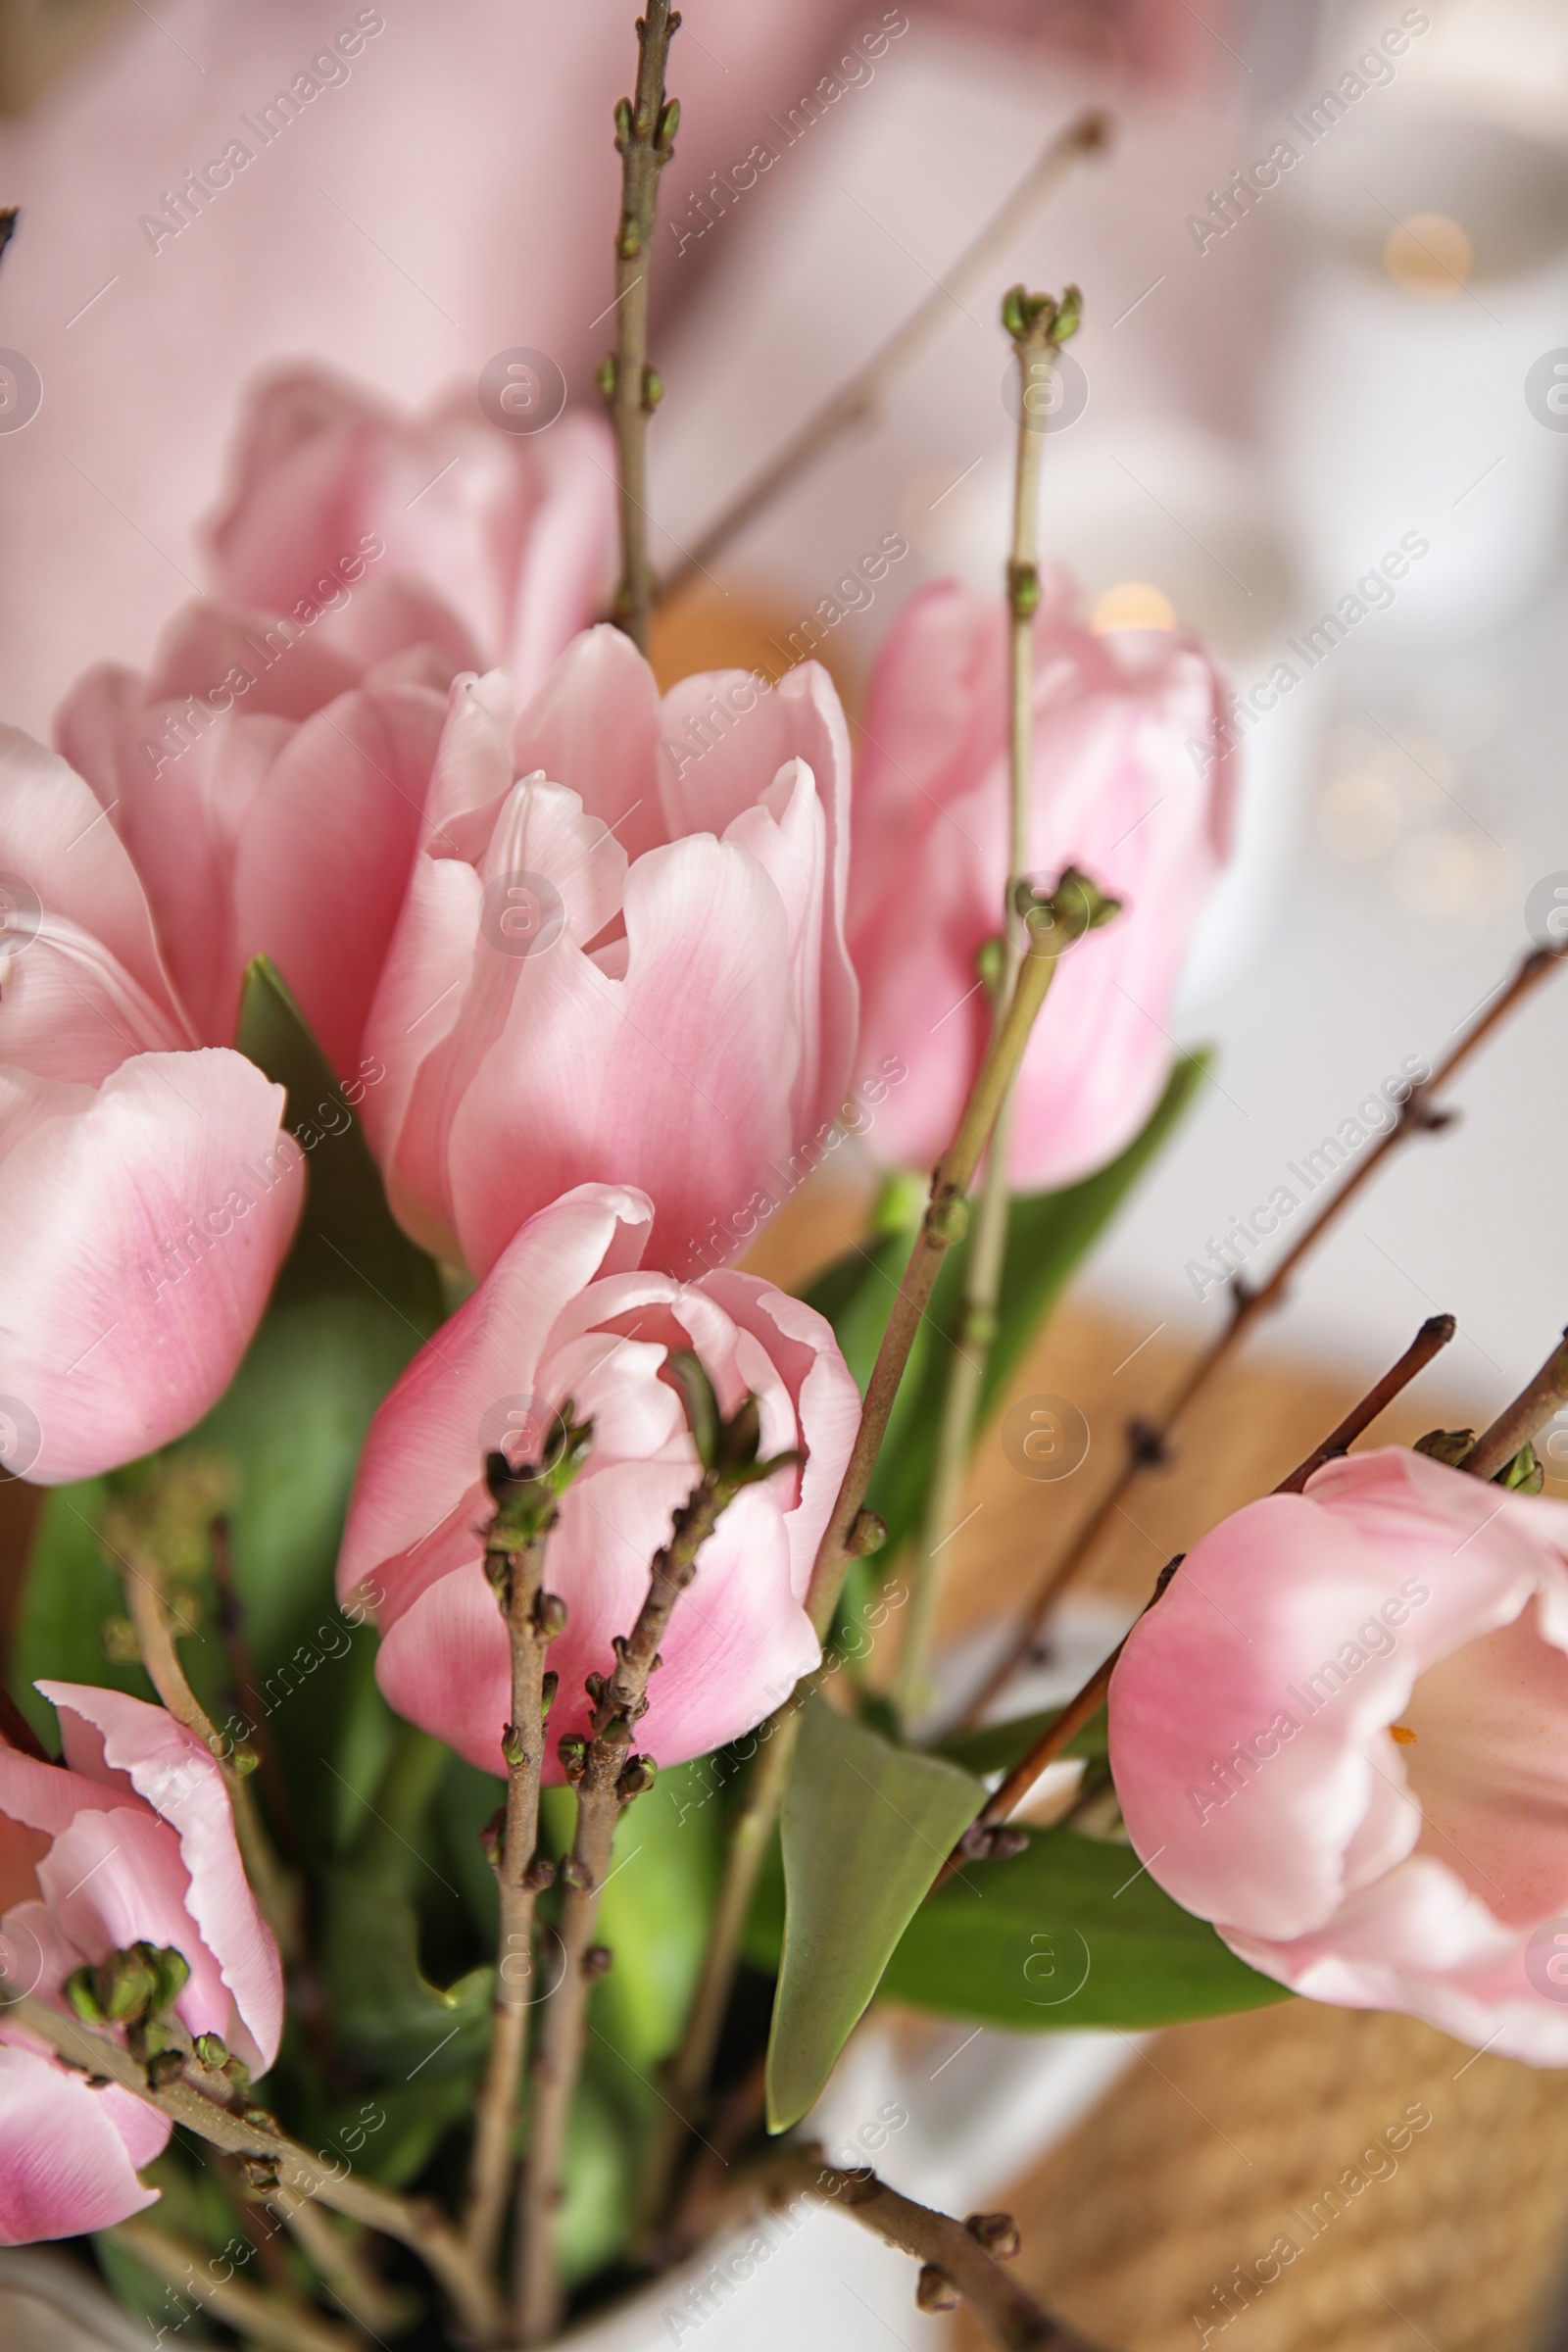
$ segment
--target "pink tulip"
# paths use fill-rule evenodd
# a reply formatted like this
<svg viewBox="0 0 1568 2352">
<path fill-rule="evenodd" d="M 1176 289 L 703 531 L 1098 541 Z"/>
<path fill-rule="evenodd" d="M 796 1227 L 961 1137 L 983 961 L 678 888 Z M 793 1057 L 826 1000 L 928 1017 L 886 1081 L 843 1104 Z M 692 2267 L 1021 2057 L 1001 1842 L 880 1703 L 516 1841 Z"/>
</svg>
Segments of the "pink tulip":
<svg viewBox="0 0 1568 2352">
<path fill-rule="evenodd" d="M 1064 575 L 1048 573 L 1036 636 L 1029 873 L 1049 884 L 1072 864 L 1124 904 L 1120 917 L 1076 947 L 1062 964 L 1021 1068 L 1009 1163 L 1012 1185 L 1029 1191 L 1066 1186 L 1109 1161 L 1137 1135 L 1157 1102 L 1173 1059 L 1169 1007 L 1194 930 L 1230 849 L 1232 761 L 1213 760 L 1204 779 L 1188 747 L 1209 747 L 1224 689 L 1210 658 L 1192 636 L 1152 631 L 1095 635 L 1071 617 L 1072 592 Z M 949 1142 L 988 1041 L 991 1009 L 976 973 L 976 951 L 1001 928 L 1008 842 L 1006 620 L 1001 600 L 952 580 L 917 593 L 895 623 L 875 667 L 857 780 L 849 937 L 862 989 L 861 1062 L 897 1054 L 910 1070 L 871 1129 L 872 1148 L 888 1161 L 930 1164 Z"/>
<path fill-rule="evenodd" d="M 432 1252 L 485 1272 L 528 1216 L 579 1181 L 639 1185 L 658 1206 L 650 1256 L 678 1274 L 730 1257 L 809 1166 L 842 1102 L 855 1046 L 858 996 L 843 938 L 849 756 L 843 714 L 823 671 L 804 664 L 769 693 L 744 672 L 690 677 L 660 704 L 650 668 L 619 631 L 602 626 L 577 639 L 514 728 L 502 677 L 458 682 L 430 791 L 429 826 L 365 1041 L 389 1075 L 366 1101 L 367 1124 L 400 1220 Z"/>
<path fill-rule="evenodd" d="M 1319 2001 L 1408 2012 L 1459 2037 L 1538 2064 L 1568 2065 L 1568 1505 L 1510 1494 L 1423 1456 L 1392 1448 L 1328 1464 L 1298 1495 L 1270 1496 L 1241 1510 L 1198 1543 L 1161 1600 L 1134 1629 L 1110 1688 L 1111 1765 L 1131 1840 L 1156 1880 L 1254 1967 Z"/>
<path fill-rule="evenodd" d="M 302 1154 L 280 1132 L 284 1091 L 233 1051 L 192 1050 L 197 1040 L 161 964 L 146 902 L 124 850 L 87 786 L 60 760 L 14 730 L 0 730 L 0 1253 L 8 1273 L 0 1351 L 0 1459 L 10 1471 L 51 1484 L 114 1468 L 190 1428 L 225 1389 L 261 1316 L 298 1218 L 303 1195 Z"/>
<path fill-rule="evenodd" d="M 331 587 L 335 566 L 374 538 L 390 578 L 435 594 L 460 617 L 478 648 L 477 667 L 507 666 L 518 695 L 530 695 L 573 636 L 594 620 L 608 597 L 616 525 L 614 453 L 608 426 L 600 416 L 572 412 L 536 433 L 512 432 L 485 418 L 471 389 L 452 396 L 419 420 L 402 416 L 352 383 L 317 368 L 299 368 L 262 380 L 241 425 L 230 493 L 206 532 L 213 570 L 221 595 L 263 611 L 287 614 Z"/>
<path fill-rule="evenodd" d="M 818 1540 L 833 1503 L 858 1418 L 858 1395 L 823 1318 L 759 1279 L 720 1271 L 687 1287 L 641 1264 L 654 1213 L 649 1200 L 630 1189 L 586 1184 L 529 1219 L 466 1304 L 415 1359 L 375 1415 L 363 1454 L 338 1569 L 339 1595 L 370 1607 L 380 1629 L 377 1680 L 391 1704 L 482 1769 L 504 1774 L 500 1743 L 509 1709 L 509 1642 L 483 1570 L 480 1532 L 491 1514 L 480 1471 L 488 1450 L 536 1459 L 565 1402 L 594 1425 L 588 1463 L 566 1494 L 547 1551 L 546 1586 L 567 1602 L 568 1624 L 549 1654 L 562 1686 L 551 1719 L 551 1775 L 556 1735 L 586 1728 L 585 1674 L 612 1666 L 612 1638 L 630 1632 L 648 1588 L 650 1562 L 701 1473 L 679 1395 L 663 1369 L 670 1348 L 696 1353 L 728 1414 L 749 1391 L 759 1399 L 763 1456 L 801 1447 L 807 1460 L 744 1491 L 723 1514 L 672 1617 L 638 1743 L 666 1765 L 708 1751 L 753 1727 L 818 1659 L 818 1642 L 803 1605 Z"/>
<path fill-rule="evenodd" d="M 217 2034 L 253 2074 L 264 2074 L 276 2054 L 283 2019 L 282 1976 L 276 1947 L 247 1886 L 221 1773 L 204 1746 L 162 1709 L 107 1690 L 47 1682 L 37 1686 L 61 1715 L 66 1764 L 51 1766 L 0 1742 L 0 1877 L 6 1902 L 0 1943 L 8 1998 L 25 1994 L 64 2009 L 63 1985 L 75 1971 L 140 1941 L 181 1954 L 191 1972 L 171 2012 L 188 2034 Z M 0 2244 L 105 2229 L 155 2200 L 135 2175 L 169 2140 L 170 2120 L 118 2085 L 94 2086 L 56 2063 L 43 2044 L 0 2013 Z"/>
<path fill-rule="evenodd" d="M 201 1041 L 232 1044 L 246 965 L 261 952 L 277 963 L 337 1072 L 353 1072 L 376 982 L 406 889 L 452 674 L 473 657 L 466 633 L 451 615 L 373 577 L 356 586 L 332 581 L 358 630 L 353 661 L 314 623 L 193 604 L 170 625 L 149 677 L 104 663 L 84 675 L 56 717 L 58 746 L 92 787 L 144 885 L 170 973 Z"/>
</svg>

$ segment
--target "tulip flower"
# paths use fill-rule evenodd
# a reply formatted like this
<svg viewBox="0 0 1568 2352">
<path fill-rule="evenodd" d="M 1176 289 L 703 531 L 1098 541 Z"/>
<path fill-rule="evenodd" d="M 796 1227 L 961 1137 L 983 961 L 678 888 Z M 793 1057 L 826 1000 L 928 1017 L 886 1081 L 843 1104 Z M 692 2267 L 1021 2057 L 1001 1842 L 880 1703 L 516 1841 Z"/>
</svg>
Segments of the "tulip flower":
<svg viewBox="0 0 1568 2352">
<path fill-rule="evenodd" d="M 1109 1689 L 1110 1758 L 1127 1831 L 1153 1877 L 1254 1968 L 1323 2002 L 1404 2011 L 1464 2039 L 1538 2064 L 1568 2065 L 1568 1505 L 1503 1491 L 1423 1455 L 1393 1448 L 1328 1463 L 1298 1494 L 1269 1496 L 1241 1510 L 1198 1543 L 1160 1600 L 1134 1628 Z"/>
<path fill-rule="evenodd" d="M 161 962 L 146 901 L 122 843 L 86 785 L 59 759 L 15 730 L 0 730 L 0 1259 L 7 1271 L 0 1338 L 0 1459 L 9 1471 L 48 1484 L 94 1474 L 133 1458 L 189 1429 L 225 1389 L 257 1325 L 297 1222 L 303 1196 L 302 1153 L 281 1132 L 284 1092 L 234 1051 L 199 1050 L 197 1037 Z"/>
<path fill-rule="evenodd" d="M 688 678 L 661 705 L 649 666 L 620 632 L 603 626 L 576 640 L 514 728 L 503 678 L 458 681 L 427 807 L 429 825 L 365 1040 L 388 1076 L 366 1101 L 366 1120 L 395 1213 L 423 1248 L 483 1274 L 528 1216 L 581 1181 L 634 1183 L 657 1203 L 650 1258 L 679 1274 L 737 1255 L 760 1217 L 804 1175 L 841 1106 L 854 1054 L 858 996 L 843 938 L 849 759 L 843 713 L 822 670 L 803 664 L 770 693 L 745 672 Z"/>
<path fill-rule="evenodd" d="M 593 1428 L 587 1462 L 565 1494 L 546 1551 L 545 1588 L 566 1601 L 567 1621 L 549 1657 L 562 1682 L 551 1718 L 553 1777 L 555 1735 L 588 1728 L 584 1676 L 613 1667 L 612 1638 L 629 1633 L 648 1591 L 650 1563 L 702 1472 L 679 1392 L 666 1367 L 671 1349 L 696 1354 L 726 1415 L 750 1393 L 759 1400 L 762 1458 L 800 1448 L 806 1458 L 746 1489 L 723 1513 L 671 1618 L 638 1743 L 665 1764 L 713 1749 L 758 1723 L 817 1661 L 820 1647 L 804 1604 L 817 1544 L 832 1507 L 858 1420 L 858 1394 L 823 1317 L 755 1277 L 717 1271 L 687 1287 L 642 1264 L 654 1212 L 648 1198 L 626 1188 L 586 1184 L 529 1219 L 466 1302 L 414 1360 L 374 1416 L 363 1454 L 337 1571 L 340 1598 L 370 1610 L 381 1632 L 376 1675 L 389 1703 L 482 1769 L 504 1775 L 501 1740 L 510 1710 L 510 1642 L 482 1563 L 482 1531 L 492 1514 L 481 1472 L 489 1452 L 537 1461 L 565 1405 Z"/>
<path fill-rule="evenodd" d="M 262 382 L 241 425 L 230 492 L 206 530 L 212 569 L 220 595 L 269 613 L 291 614 L 330 594 L 338 566 L 375 540 L 385 575 L 420 600 L 433 596 L 458 616 L 474 643 L 473 666 L 507 666 L 519 695 L 530 695 L 573 636 L 598 616 L 609 592 L 615 533 L 615 463 L 610 429 L 598 416 L 572 413 L 537 432 L 512 432 L 485 418 L 471 392 L 454 396 L 419 419 L 403 417 L 344 379 L 315 368 L 296 368 Z"/>
<path fill-rule="evenodd" d="M 452 674 L 472 657 L 465 634 L 451 619 L 393 595 L 365 613 L 357 662 L 302 622 L 194 604 L 173 619 L 146 679 L 111 663 L 86 672 L 56 716 L 56 743 L 93 791 L 127 851 L 149 901 L 168 970 L 202 1043 L 232 1045 L 245 969 L 263 952 L 277 964 L 336 1071 L 353 1071 L 378 975 L 407 886 Z"/>
<path fill-rule="evenodd" d="M 1008 1176 L 1017 1190 L 1057 1189 L 1107 1163 L 1137 1135 L 1157 1102 L 1171 1066 L 1170 1005 L 1194 930 L 1230 851 L 1233 761 L 1209 756 L 1224 690 L 1211 659 L 1192 636 L 1150 630 L 1096 635 L 1071 617 L 1071 589 L 1061 573 L 1047 573 L 1036 632 L 1027 870 L 1049 884 L 1074 865 L 1123 905 L 1118 920 L 1078 945 L 1062 964 L 1022 1064 L 1015 1100 Z M 891 1162 L 931 1163 L 949 1142 L 990 1038 L 991 1004 L 977 981 L 976 955 L 1000 931 L 1008 862 L 1007 615 L 1001 600 L 955 580 L 918 592 L 894 623 L 874 670 L 856 783 L 849 939 L 862 989 L 861 1062 L 896 1054 L 910 1070 L 871 1129 L 871 1148 Z"/>
<path fill-rule="evenodd" d="M 264 2074 L 276 2054 L 284 2013 L 279 1955 L 246 1883 L 221 1772 L 201 1741 L 159 1708 L 105 1689 L 41 1682 L 61 1720 L 66 1762 L 52 1766 L 0 1741 L 0 1877 L 6 1908 L 0 1924 L 0 1956 L 8 2000 L 27 1995 L 126 2033 L 156 2034 L 168 2019 L 190 2036 L 214 2034 L 251 2074 Z M 0 2011 L 0 2244 L 67 2236 L 109 2227 L 155 2201 L 135 2177 L 170 2137 L 170 2119 L 113 2082 L 94 2085 L 57 2063 L 43 2044 Z"/>
</svg>

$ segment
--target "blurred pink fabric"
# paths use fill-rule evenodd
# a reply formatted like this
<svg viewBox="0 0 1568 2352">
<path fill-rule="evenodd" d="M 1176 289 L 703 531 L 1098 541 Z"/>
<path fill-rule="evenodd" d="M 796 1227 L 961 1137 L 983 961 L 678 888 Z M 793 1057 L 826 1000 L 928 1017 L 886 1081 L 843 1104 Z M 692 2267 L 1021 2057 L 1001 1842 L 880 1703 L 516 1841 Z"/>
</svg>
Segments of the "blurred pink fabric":
<svg viewBox="0 0 1568 2352">
<path fill-rule="evenodd" d="M 415 407 L 448 385 L 472 387 L 489 359 L 515 346 L 548 352 L 581 398 L 611 336 L 612 242 L 618 189 L 610 112 L 634 72 L 633 11 L 624 0 L 467 0 L 460 13 L 423 0 L 236 8 L 230 0 L 161 0 L 155 12 L 133 9 L 26 121 L 0 126 L 0 199 L 24 206 L 23 226 L 0 270 L 0 346 L 23 353 L 42 377 L 42 408 L 22 430 L 0 433 L 0 716 L 42 732 L 67 686 L 95 659 L 144 665 L 160 626 L 179 603 L 207 586 L 192 528 L 216 500 L 243 386 L 256 368 L 290 358 L 318 358 Z M 700 0 L 677 43 L 669 86 L 683 101 L 682 136 L 666 196 L 680 203 L 770 109 L 800 95 L 839 23 L 859 21 L 842 0 L 801 0 L 785 11 L 743 0 Z M 264 145 L 258 117 L 334 39 L 373 16 L 385 24 Z M 232 139 L 252 157 L 172 237 L 140 225 Z"/>
</svg>

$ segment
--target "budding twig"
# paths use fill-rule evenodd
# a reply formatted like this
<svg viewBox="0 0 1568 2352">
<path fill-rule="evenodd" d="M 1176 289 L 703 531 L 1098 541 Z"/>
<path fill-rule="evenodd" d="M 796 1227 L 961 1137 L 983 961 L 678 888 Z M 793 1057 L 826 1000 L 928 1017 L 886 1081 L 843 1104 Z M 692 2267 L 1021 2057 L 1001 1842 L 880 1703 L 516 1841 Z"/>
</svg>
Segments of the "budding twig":
<svg viewBox="0 0 1568 2352">
<path fill-rule="evenodd" d="M 754 519 L 809 468 L 853 426 L 876 414 L 891 388 L 951 319 L 954 305 L 986 276 L 1038 206 L 1054 191 L 1080 158 L 1108 146 L 1111 130 L 1109 117 L 1090 109 L 1055 136 L 942 280 L 858 371 L 832 396 L 736 496 L 658 585 L 661 603 L 706 569 Z"/>
<path fill-rule="evenodd" d="M 142 2063 L 117 2040 L 30 1994 L 7 2005 L 6 2019 L 89 2077 L 111 2079 L 189 2131 L 306 2197 L 314 2198 L 414 2250 L 445 2290 L 466 2332 L 482 2341 L 495 2341 L 499 2316 L 492 2288 L 440 2210 L 427 2200 L 407 2197 L 346 2168 L 340 2174 L 280 2132 L 270 2116 L 253 2108 L 237 2113 L 183 2078 L 154 2083 Z"/>
<path fill-rule="evenodd" d="M 1105 1701 L 1116 1666 L 1131 1635 L 1125 1636 L 994 1791 L 933 1884 L 940 1887 L 967 1858 L 984 1849 L 985 1832 L 1004 1822 L 1051 1763 L 1056 1760 Z M 1409 1348 L 1340 1423 L 1333 1433 L 1271 1491 L 1276 1494 L 1300 1494 L 1313 1472 L 1344 1452 L 1452 1338 L 1456 1327 L 1452 1316 L 1441 1315 L 1427 1320 Z M 1177 1554 L 1161 1571 L 1144 1614 L 1159 1600 L 1185 1555 Z"/>
<path fill-rule="evenodd" d="M 1504 1467 L 1568 1401 L 1568 1331 L 1564 1338 L 1525 1389 L 1487 1429 L 1463 1456 L 1459 1466 L 1479 1478 L 1490 1479 Z"/>
<path fill-rule="evenodd" d="M 742 1488 L 765 1478 L 798 1457 L 759 1458 L 760 1419 L 756 1398 L 748 1396 L 730 1419 L 720 1418 L 707 1376 L 692 1357 L 671 1357 L 670 1368 L 682 1382 L 703 1472 L 687 1500 L 674 1514 L 669 1540 L 651 1564 L 649 1589 L 630 1636 L 615 1638 L 612 1671 L 589 1676 L 590 1735 L 564 1737 L 558 1750 L 577 1795 L 573 1848 L 559 1873 L 566 1890 L 562 1912 L 563 1975 L 545 2004 L 526 2159 L 518 2194 L 514 2317 L 519 2341 L 527 2346 L 548 2340 L 559 2325 L 562 2301 L 555 2238 L 566 2125 L 584 2051 L 588 1989 L 612 1959 L 594 1940 L 601 1893 L 608 1875 L 615 1827 L 622 1807 L 654 1784 L 653 1759 L 632 1752 L 634 1729 L 648 1708 L 647 1688 L 677 1599 L 697 1574 L 699 1554 L 721 1514 Z"/>
<path fill-rule="evenodd" d="M 678 101 L 665 101 L 664 81 L 670 39 L 682 20 L 666 0 L 647 0 L 646 16 L 638 20 L 639 64 L 634 100 L 621 99 L 615 110 L 615 145 L 622 159 L 622 203 L 615 242 L 616 348 L 600 369 L 599 383 L 610 405 L 617 451 L 622 569 L 612 615 L 642 652 L 647 649 L 654 581 L 647 555 L 648 498 L 646 448 L 648 419 L 663 389 L 647 359 L 649 289 L 660 173 L 671 155 L 680 113 Z"/>
<path fill-rule="evenodd" d="M 546 1548 L 563 1494 L 585 1459 L 591 1437 L 591 1425 L 574 1423 L 569 1401 L 559 1415 L 541 1460 L 514 1469 L 503 1453 L 487 1459 L 487 1480 L 496 1510 L 485 1539 L 485 1567 L 508 1630 L 511 1655 L 511 1713 L 500 1741 L 508 1776 L 504 1826 L 495 1859 L 500 1904 L 499 1947 L 490 2047 L 478 2103 L 464 2236 L 474 2259 L 487 2273 L 494 2264 L 513 2173 L 512 2149 L 534 1979 L 533 1921 L 536 1893 L 552 1875 L 536 1856 L 545 1729 L 556 1679 L 545 1672 L 547 1645 L 565 1626 L 564 1603 L 542 1590 Z"/>
<path fill-rule="evenodd" d="M 820 2145 L 806 2143 L 786 2147 L 761 2159 L 738 2186 L 736 2198 L 779 2204 L 802 2193 L 843 2213 L 922 2264 L 915 2296 L 920 2309 L 937 2313 L 965 2300 L 992 2342 L 1007 2352 L 1091 2352 L 1084 2339 L 1045 2310 L 1001 2265 L 1018 2250 L 1018 2233 L 1007 2215 L 972 2215 L 964 2222 L 918 2204 L 890 2187 L 870 2169 L 848 2171 L 824 2162 Z"/>
<path fill-rule="evenodd" d="M 851 1534 L 862 1506 L 901 1381 L 947 1250 L 964 1234 L 967 1218 L 966 1197 L 1014 1078 L 1060 956 L 1089 931 L 1114 916 L 1119 907 L 1085 877 L 1069 868 L 1050 898 L 1028 897 L 1024 911 L 1028 941 L 1009 1001 L 970 1093 L 953 1142 L 933 1172 L 928 1203 L 871 1374 L 851 1457 L 813 1565 L 807 1606 L 820 1638 L 829 1631 L 847 1569 Z"/>
<path fill-rule="evenodd" d="M 1059 345 L 1078 330 L 1082 297 L 1071 286 L 1060 303 L 1017 286 L 1004 299 L 1003 316 L 1017 366 L 1018 413 L 1011 547 L 1005 572 L 1009 649 L 1009 847 L 995 1002 L 999 1020 L 1014 985 L 1027 941 L 1017 896 L 1026 880 L 1032 777 L 1035 623 L 1041 593 L 1038 565 L 1039 484 L 1046 416 L 1044 395 Z M 906 1718 L 919 1706 L 924 1690 L 928 1650 L 941 1582 L 941 1553 L 956 1523 L 985 1373 L 995 1336 L 1008 1223 L 1008 1164 L 1014 1090 L 1008 1086 L 992 1136 L 966 1260 L 957 1330 L 949 1359 L 933 1473 L 911 1574 L 911 1592 L 893 1693 L 895 1705 Z"/>
<path fill-rule="evenodd" d="M 1462 1035 L 1430 1077 L 1412 1090 L 1396 1121 L 1348 1173 L 1336 1191 L 1297 1236 L 1265 1282 L 1253 1291 L 1239 1279 L 1232 1283 L 1231 1312 L 1226 1326 L 1184 1373 L 1165 1406 L 1152 1422 L 1135 1424 L 1122 1467 L 1082 1525 L 1060 1561 L 1049 1572 L 1025 1605 L 1009 1644 L 958 1718 L 961 1727 L 971 1726 L 1031 1656 L 1058 1596 L 1075 1579 L 1117 1513 L 1121 1500 L 1146 1470 L 1165 1460 L 1173 1428 L 1257 1320 L 1281 1302 L 1299 1264 L 1331 1229 L 1389 1155 L 1414 1134 L 1442 1132 L 1456 1114 L 1436 1105 L 1436 1095 L 1543 981 L 1568 959 L 1567 948 L 1538 950 L 1523 957 L 1509 981 Z"/>
</svg>

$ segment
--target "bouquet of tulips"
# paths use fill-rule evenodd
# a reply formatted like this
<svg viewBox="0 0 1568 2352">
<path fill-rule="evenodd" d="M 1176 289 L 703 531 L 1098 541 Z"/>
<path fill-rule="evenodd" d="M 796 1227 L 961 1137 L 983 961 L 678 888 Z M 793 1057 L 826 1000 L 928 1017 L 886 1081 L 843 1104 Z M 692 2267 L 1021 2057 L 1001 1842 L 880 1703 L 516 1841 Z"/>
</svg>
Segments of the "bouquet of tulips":
<svg viewBox="0 0 1568 2352">
<path fill-rule="evenodd" d="M 634 94 L 615 113 L 623 178 L 608 418 L 469 396 L 416 421 L 307 368 L 257 389 L 207 542 L 213 593 L 170 623 L 149 675 L 95 668 L 60 710 L 53 751 L 13 730 L 0 739 L 1 1447 L 8 1472 L 45 1487 L 0 1712 L 0 2243 L 74 2238 L 160 2343 L 217 2328 L 278 2347 L 534 2345 L 781 2203 L 828 2202 L 910 2254 L 922 2310 L 968 2302 L 998 2344 L 1074 2343 L 1017 2283 L 1008 2217 L 935 2213 L 814 2142 L 808 2118 L 875 2001 L 1023 2031 L 1148 2026 L 1300 1995 L 1405 2011 L 1532 2063 L 1568 2064 L 1562 1966 L 1568 1510 L 1544 1497 L 1532 1440 L 1568 1396 L 1563 1348 L 1485 1431 L 1437 1431 L 1415 1450 L 1348 1448 L 1452 1333 L 1441 1316 L 1311 1458 L 1171 1563 L 1129 1638 L 1066 1707 L 1021 1713 L 1015 1679 L 1093 1534 L 1164 1439 L 1145 1426 L 1078 1544 L 1000 1630 L 984 1690 L 933 1679 L 933 1610 L 970 1451 L 1061 1287 L 1177 1125 L 1205 1066 L 1168 1039 L 1182 960 L 1230 853 L 1235 777 L 1224 685 L 1202 645 L 1170 628 L 1090 629 L 1037 547 L 1037 485 L 1054 370 L 1082 304 L 1013 288 L 1001 309 L 1019 373 L 1015 529 L 993 594 L 939 581 L 906 606 L 878 661 L 858 749 L 822 667 L 654 680 L 646 504 L 647 284 L 659 176 L 676 138 L 666 0 L 647 0 Z M 798 1297 L 733 1265 L 752 1237 L 849 1140 L 887 1173 L 865 1241 Z M 1171 1401 L 1181 1411 L 1382 1153 L 1437 1117 L 1436 1091 L 1562 955 L 1538 949 L 1281 1256 Z M 912 345 L 907 334 L 768 467 L 774 487 L 810 461 Z M 1058 139 L 1033 191 L 1105 133 L 1090 120 Z M 1084 1955 L 1071 1984 L 1040 1997 L 1042 1948 Z"/>
</svg>

